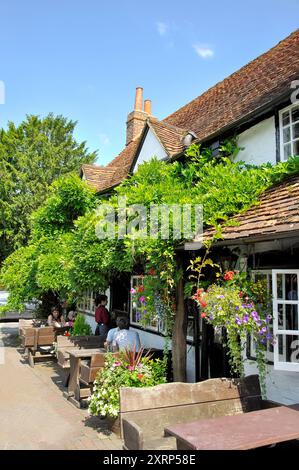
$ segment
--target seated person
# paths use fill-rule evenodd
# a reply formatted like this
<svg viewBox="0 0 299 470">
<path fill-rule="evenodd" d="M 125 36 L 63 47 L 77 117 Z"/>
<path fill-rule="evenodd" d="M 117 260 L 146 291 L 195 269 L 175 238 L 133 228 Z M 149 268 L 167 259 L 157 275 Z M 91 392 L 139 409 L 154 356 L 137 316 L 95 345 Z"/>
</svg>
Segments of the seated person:
<svg viewBox="0 0 299 470">
<path fill-rule="evenodd" d="M 129 320 L 125 317 L 121 317 L 118 321 L 118 326 L 119 330 L 114 335 L 114 341 L 116 345 L 115 349 L 120 351 L 127 349 L 134 351 L 134 347 L 136 352 L 138 352 L 140 348 L 140 338 L 138 332 L 129 329 Z"/>
<path fill-rule="evenodd" d="M 54 307 L 51 309 L 51 313 L 48 317 L 48 321 L 47 319 L 48 326 L 52 326 L 56 328 L 60 328 L 64 326 L 65 326 L 65 320 L 60 311 L 59 307 Z"/>
<path fill-rule="evenodd" d="M 77 312 L 73 310 L 70 310 L 67 316 L 66 326 L 68 326 L 72 328 L 77 314 Z"/>
<path fill-rule="evenodd" d="M 118 324 L 119 320 L 122 318 L 127 318 L 125 317 L 118 317 L 116 320 L 116 326 L 115 328 L 111 328 L 108 332 L 106 340 L 104 344 L 104 346 L 108 351 L 112 351 L 116 348 L 116 344 L 114 339 L 115 335 L 118 331 L 120 331 Z"/>
</svg>

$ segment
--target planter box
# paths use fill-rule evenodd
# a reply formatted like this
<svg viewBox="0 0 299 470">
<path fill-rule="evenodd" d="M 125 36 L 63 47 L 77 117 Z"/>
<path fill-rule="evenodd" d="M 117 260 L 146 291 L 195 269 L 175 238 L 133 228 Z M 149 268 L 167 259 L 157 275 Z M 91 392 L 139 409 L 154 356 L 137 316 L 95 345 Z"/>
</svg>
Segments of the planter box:
<svg viewBox="0 0 299 470">
<path fill-rule="evenodd" d="M 108 429 L 114 433 L 119 437 L 120 437 L 120 419 L 118 416 L 117 418 L 107 417 L 105 421 L 107 424 Z"/>
</svg>

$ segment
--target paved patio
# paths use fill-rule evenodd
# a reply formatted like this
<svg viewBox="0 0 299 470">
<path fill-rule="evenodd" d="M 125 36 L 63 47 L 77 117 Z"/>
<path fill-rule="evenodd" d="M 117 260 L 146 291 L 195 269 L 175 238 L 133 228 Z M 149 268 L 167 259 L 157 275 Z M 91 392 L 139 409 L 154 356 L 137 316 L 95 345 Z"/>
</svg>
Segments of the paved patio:
<svg viewBox="0 0 299 470">
<path fill-rule="evenodd" d="M 22 357 L 19 345 L 17 323 L 0 323 L 0 330 L 0 449 L 17 450 L 27 449 L 34 450 L 56 449 L 61 450 L 113 450 L 122 448 L 121 440 L 108 430 L 104 421 L 88 416 L 87 410 L 79 410 L 69 403 L 63 396 L 62 376 L 59 368 L 53 361 L 36 364 L 34 369 L 30 368 Z"/>
</svg>

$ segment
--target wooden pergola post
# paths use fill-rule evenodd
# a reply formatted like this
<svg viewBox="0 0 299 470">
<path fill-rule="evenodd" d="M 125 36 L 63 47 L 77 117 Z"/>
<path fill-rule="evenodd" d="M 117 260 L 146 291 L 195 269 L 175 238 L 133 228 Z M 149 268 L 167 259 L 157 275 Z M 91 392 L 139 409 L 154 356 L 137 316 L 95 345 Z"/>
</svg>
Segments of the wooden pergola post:
<svg viewBox="0 0 299 470">
<path fill-rule="evenodd" d="M 187 343 L 186 339 L 187 333 L 187 317 L 184 306 L 184 287 L 183 274 L 178 281 L 176 287 L 176 303 L 177 307 L 173 330 L 172 343 L 173 376 L 175 382 L 186 382 L 186 374 L 187 352 Z M 177 269 L 183 272 L 183 261 L 180 253 L 177 253 Z"/>
</svg>

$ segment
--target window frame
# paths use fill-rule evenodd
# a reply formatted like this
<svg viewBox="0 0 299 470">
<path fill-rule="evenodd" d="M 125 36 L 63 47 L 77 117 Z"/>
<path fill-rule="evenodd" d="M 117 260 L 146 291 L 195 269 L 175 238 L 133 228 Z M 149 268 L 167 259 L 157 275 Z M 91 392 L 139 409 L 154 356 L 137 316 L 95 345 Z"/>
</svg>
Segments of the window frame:
<svg viewBox="0 0 299 470">
<path fill-rule="evenodd" d="M 94 313 L 94 292 L 91 290 L 87 290 L 82 293 L 82 294 L 78 303 L 78 311 L 85 314 L 89 314 L 89 315 Z"/>
<path fill-rule="evenodd" d="M 132 303 L 133 298 L 131 292 L 130 293 L 130 324 L 133 326 L 144 329 L 146 331 L 154 333 L 160 333 L 164 335 L 165 334 L 165 330 L 163 327 L 163 322 L 160 320 L 157 321 L 157 326 L 154 326 L 148 325 L 145 327 L 142 326 L 140 322 L 134 321 L 133 316 L 133 301 Z M 143 285 L 143 282 L 139 284 L 135 284 L 134 281 L 137 280 L 141 280 L 143 281 L 145 277 L 144 275 L 132 275 L 130 281 L 130 287 L 135 289 L 137 285 L 138 286 Z"/>
<path fill-rule="evenodd" d="M 283 329 L 279 328 L 278 320 L 279 314 L 278 305 L 293 305 L 297 306 L 297 312 L 298 318 L 299 316 L 299 269 L 272 269 L 272 281 L 273 303 L 273 326 L 275 339 L 274 350 L 274 370 L 280 370 L 294 372 L 299 372 L 299 362 L 295 363 L 293 362 L 281 361 L 279 351 L 279 336 L 288 335 L 295 336 L 299 339 L 299 325 L 297 330 L 291 330 Z M 277 293 L 277 275 L 279 274 L 285 275 L 289 274 L 293 274 L 297 275 L 297 300 L 288 300 L 284 298 L 282 299 L 278 298 Z M 283 290 L 284 294 L 283 297 L 285 297 L 285 287 L 283 284 Z M 298 320 L 298 324 L 299 323 L 299 317 Z"/>
<path fill-rule="evenodd" d="M 296 108 L 297 106 L 299 110 L 299 105 L 298 103 L 294 103 L 280 110 L 279 111 L 279 124 L 280 146 L 280 162 L 284 162 L 288 160 L 284 158 L 284 146 L 289 143 L 291 144 L 291 153 L 288 157 L 295 155 L 294 150 L 293 152 L 294 146 L 294 142 L 297 141 L 299 142 L 299 137 L 293 139 L 293 131 L 292 127 L 294 123 L 292 123 L 291 117 L 291 113 L 292 109 Z M 284 143 L 283 138 L 283 130 L 288 127 L 290 128 L 290 139 L 292 139 L 288 142 Z M 283 120 L 282 115 L 287 112 L 288 112 L 290 117 L 290 121 L 288 125 L 283 126 Z M 299 120 L 294 122 L 299 124 Z"/>
</svg>

